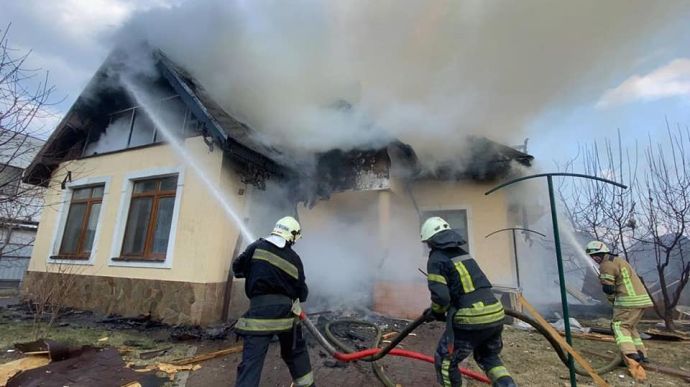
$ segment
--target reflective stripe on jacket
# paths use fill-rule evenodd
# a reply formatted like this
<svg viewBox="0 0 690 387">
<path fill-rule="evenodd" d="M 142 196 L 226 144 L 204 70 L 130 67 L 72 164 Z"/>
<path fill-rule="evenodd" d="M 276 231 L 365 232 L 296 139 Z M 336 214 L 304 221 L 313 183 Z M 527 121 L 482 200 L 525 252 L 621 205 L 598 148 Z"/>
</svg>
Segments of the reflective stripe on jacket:
<svg viewBox="0 0 690 387">
<path fill-rule="evenodd" d="M 443 313 L 452 307 L 456 311 L 453 317 L 453 326 L 464 329 L 479 329 L 502 324 L 505 316 L 503 306 L 495 297 L 491 291 L 491 284 L 475 260 L 459 247 L 462 240 L 454 230 L 446 230 L 431 238 L 428 244 L 432 247 L 427 264 L 427 277 L 432 303 L 431 307 L 434 312 Z"/>
<path fill-rule="evenodd" d="M 261 335 L 287 332 L 293 329 L 297 321 L 295 316 L 292 312 L 292 305 L 295 300 L 306 301 L 308 290 L 305 280 L 303 267 L 300 257 L 287 245 L 281 248 L 263 238 L 253 243 L 233 261 L 233 271 L 237 277 L 245 277 L 245 292 L 250 301 L 250 309 L 236 322 L 235 329 L 238 333 L 248 335 Z"/>
<path fill-rule="evenodd" d="M 624 259 L 610 254 L 605 256 L 600 266 L 600 280 L 603 285 L 611 285 L 615 286 L 615 297 L 614 306 L 625 308 L 644 308 L 652 306 L 652 302 L 642 282 L 630 264 Z"/>
</svg>

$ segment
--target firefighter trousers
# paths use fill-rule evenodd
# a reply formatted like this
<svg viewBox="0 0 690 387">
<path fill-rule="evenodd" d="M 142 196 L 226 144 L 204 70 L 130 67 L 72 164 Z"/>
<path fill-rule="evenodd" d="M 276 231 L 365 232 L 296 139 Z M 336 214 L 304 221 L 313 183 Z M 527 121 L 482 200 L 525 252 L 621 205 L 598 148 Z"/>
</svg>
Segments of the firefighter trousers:
<svg viewBox="0 0 690 387">
<path fill-rule="evenodd" d="M 503 325 L 482 329 L 472 330 L 453 328 L 454 344 L 452 353 L 449 352 L 448 344 L 450 339 L 445 333 L 440 340 L 435 355 L 435 365 L 438 382 L 444 387 L 458 387 L 462 385 L 461 375 L 458 369 L 458 364 L 472 354 L 475 360 L 491 380 L 493 386 L 516 386 L 508 371 L 504 366 L 499 356 L 502 349 L 502 335 Z"/>
<path fill-rule="evenodd" d="M 647 355 L 645 347 L 638 331 L 637 326 L 646 308 L 626 308 L 614 307 L 611 326 L 615 337 L 616 343 L 621 351 L 624 355 L 635 354 L 639 351 L 646 357 Z"/>
<path fill-rule="evenodd" d="M 302 335 L 301 326 L 297 326 L 292 331 L 277 334 L 281 348 L 281 357 L 288 367 L 295 387 L 306 387 L 315 386 L 306 343 Z M 266 354 L 274 335 L 242 335 L 243 341 L 243 351 L 242 360 L 237 369 L 236 387 L 256 387 L 260 385 L 261 374 Z"/>
</svg>

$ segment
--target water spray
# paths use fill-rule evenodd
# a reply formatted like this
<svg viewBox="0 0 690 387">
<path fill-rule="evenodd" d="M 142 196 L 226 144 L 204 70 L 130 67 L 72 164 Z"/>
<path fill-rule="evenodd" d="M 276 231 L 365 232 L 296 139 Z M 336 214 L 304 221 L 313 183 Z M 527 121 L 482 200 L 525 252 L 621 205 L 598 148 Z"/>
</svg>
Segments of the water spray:
<svg viewBox="0 0 690 387">
<path fill-rule="evenodd" d="M 190 167 L 201 180 L 211 194 L 221 206 L 226 214 L 235 224 L 239 229 L 242 235 L 246 240 L 251 241 L 256 240 L 253 235 L 217 184 L 213 182 L 204 170 L 190 154 L 181 141 L 170 131 L 163 118 L 159 116 L 155 110 L 150 108 L 148 102 L 152 98 L 147 98 L 147 94 L 138 87 L 126 77 L 122 77 L 121 82 L 127 92 L 132 98 L 136 105 L 140 106 L 145 110 L 158 132 L 162 134 L 166 142 L 183 161 L 186 165 Z"/>
</svg>

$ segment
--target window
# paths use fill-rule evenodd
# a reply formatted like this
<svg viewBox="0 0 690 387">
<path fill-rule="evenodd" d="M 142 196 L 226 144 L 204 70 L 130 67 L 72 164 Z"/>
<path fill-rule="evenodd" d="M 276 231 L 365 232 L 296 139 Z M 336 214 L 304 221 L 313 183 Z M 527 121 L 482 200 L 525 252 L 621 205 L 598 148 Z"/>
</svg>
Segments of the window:
<svg viewBox="0 0 690 387">
<path fill-rule="evenodd" d="M 434 211 L 423 211 L 421 222 L 423 222 L 430 217 L 438 216 L 446 220 L 450 224 L 451 228 L 457 231 L 466 241 L 466 244 L 462 247 L 469 252 L 469 238 L 468 231 L 467 210 L 436 210 Z"/>
<path fill-rule="evenodd" d="M 59 251 L 59 258 L 74 259 L 88 259 L 92 249 L 99 215 L 103 197 L 104 185 L 73 189 L 66 223 Z"/>
<path fill-rule="evenodd" d="M 120 260 L 141 260 L 164 261 L 167 251 L 172 221 L 177 185 L 178 176 L 169 176 L 152 179 L 138 180 L 134 182 L 132 195 L 125 230 Z"/>
<path fill-rule="evenodd" d="M 19 168 L 8 165 L 3 165 L 5 166 L 0 166 L 0 195 L 11 196 L 16 195 L 19 190 L 22 172 L 23 170 Z"/>
<path fill-rule="evenodd" d="M 201 123 L 190 111 L 179 96 L 175 95 L 158 101 L 148 111 L 140 106 L 130 108 L 110 114 L 107 119 L 108 125 L 101 131 L 95 130 L 89 134 L 83 155 L 88 156 L 105 153 L 157 143 L 163 141 L 163 135 L 156 129 L 152 117 L 156 118 L 156 123 L 161 123 L 167 127 L 172 135 L 186 138 L 201 134 Z"/>
</svg>

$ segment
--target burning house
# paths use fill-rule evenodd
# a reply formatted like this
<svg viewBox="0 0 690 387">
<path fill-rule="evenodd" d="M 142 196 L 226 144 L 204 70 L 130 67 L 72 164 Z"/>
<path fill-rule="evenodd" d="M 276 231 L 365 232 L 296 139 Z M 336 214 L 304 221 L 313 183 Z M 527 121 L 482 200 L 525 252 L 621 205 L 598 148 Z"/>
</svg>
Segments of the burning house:
<svg viewBox="0 0 690 387">
<path fill-rule="evenodd" d="M 160 52 L 155 52 L 151 73 L 124 78 L 128 67 L 115 53 L 105 62 L 31 164 L 23 181 L 47 188 L 44 201 L 55 204 L 44 209 L 23 291 L 28 298 L 42 286 L 70 276 L 71 290 L 64 304 L 73 307 L 127 315 L 148 314 L 167 323 L 206 324 L 233 317 L 240 311 L 244 296 L 241 281 L 231 278 L 230 261 L 254 237 L 267 234 L 274 220 L 284 215 L 298 216 L 305 236 L 295 247 L 303 258 L 311 295 L 307 307 L 357 306 L 399 316 L 415 315 L 428 305 L 426 281 L 417 268 L 425 269 L 426 259 L 419 238 L 419 225 L 426 216 L 442 215 L 465 236 L 470 253 L 475 255 L 498 291 L 509 293 L 515 290 L 515 270 L 508 235 L 485 240 L 482 236 L 516 222 L 505 191 L 489 196 L 483 195 L 516 164 L 530 166 L 532 156 L 481 137 L 470 138 L 457 158 L 428 169 L 420 163 L 412 147 L 394 139 L 386 145 L 354 149 L 334 149 L 313 154 L 308 166 L 291 162 L 289 153 L 261 139 L 261 135 L 219 105 L 191 75 Z M 138 99 L 130 84 L 150 95 L 146 103 Z"/>
</svg>

